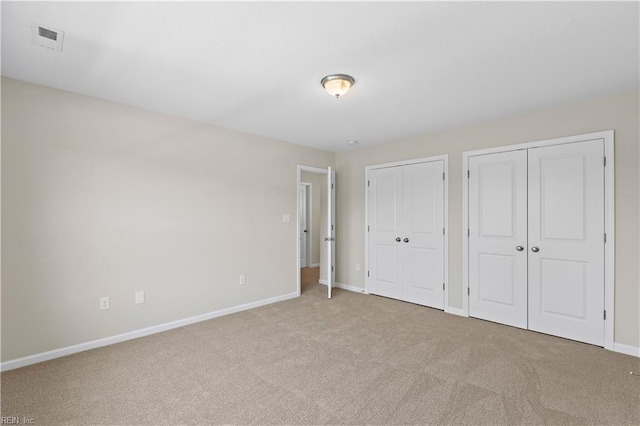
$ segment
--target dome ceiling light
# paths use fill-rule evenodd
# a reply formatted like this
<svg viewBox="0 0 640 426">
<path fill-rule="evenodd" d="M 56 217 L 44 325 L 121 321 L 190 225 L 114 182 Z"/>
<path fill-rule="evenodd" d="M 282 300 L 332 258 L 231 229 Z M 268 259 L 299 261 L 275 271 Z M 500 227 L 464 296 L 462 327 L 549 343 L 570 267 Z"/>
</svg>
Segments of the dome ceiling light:
<svg viewBox="0 0 640 426">
<path fill-rule="evenodd" d="M 333 74 L 325 77 L 320 81 L 325 90 L 331 95 L 337 98 L 339 98 L 345 94 L 353 85 L 355 82 L 354 78 L 348 75 L 344 74 Z"/>
</svg>

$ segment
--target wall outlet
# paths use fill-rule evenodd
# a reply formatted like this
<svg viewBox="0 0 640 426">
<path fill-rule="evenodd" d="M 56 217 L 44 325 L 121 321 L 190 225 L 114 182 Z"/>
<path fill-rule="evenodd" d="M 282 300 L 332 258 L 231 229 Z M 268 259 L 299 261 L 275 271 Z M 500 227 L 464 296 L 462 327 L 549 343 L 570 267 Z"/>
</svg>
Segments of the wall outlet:
<svg viewBox="0 0 640 426">
<path fill-rule="evenodd" d="M 135 304 L 141 304 L 145 302 L 145 292 L 143 291 L 137 291 L 135 294 Z"/>
<path fill-rule="evenodd" d="M 240 285 L 244 285 L 246 282 L 246 276 L 244 275 L 240 275 L 239 279 L 239 283 Z"/>
<path fill-rule="evenodd" d="M 284 224 L 285 223 L 289 223 L 290 221 L 290 215 L 288 214 L 283 214 L 282 219 Z"/>
<path fill-rule="evenodd" d="M 355 271 L 360 271 L 360 265 L 359 263 L 355 263 Z"/>
<path fill-rule="evenodd" d="M 100 304 L 99 306 L 100 310 L 105 310 L 109 309 L 110 305 L 110 301 L 109 297 L 104 297 L 100 298 Z"/>
</svg>

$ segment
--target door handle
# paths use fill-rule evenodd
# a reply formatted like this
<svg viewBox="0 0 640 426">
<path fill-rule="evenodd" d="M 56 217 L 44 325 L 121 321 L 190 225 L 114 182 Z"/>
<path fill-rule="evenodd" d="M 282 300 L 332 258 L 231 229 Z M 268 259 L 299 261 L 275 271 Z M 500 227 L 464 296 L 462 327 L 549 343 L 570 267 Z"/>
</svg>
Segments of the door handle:
<svg viewBox="0 0 640 426">
<path fill-rule="evenodd" d="M 522 246 L 516 246 L 516 250 L 519 251 L 523 251 L 524 249 L 524 247 Z"/>
<path fill-rule="evenodd" d="M 394 240 L 397 242 L 401 242 L 401 238 L 399 237 L 398 237 Z"/>
<path fill-rule="evenodd" d="M 535 247 L 535 246 L 531 248 L 531 251 L 535 253 L 539 252 L 539 247 Z"/>
<path fill-rule="evenodd" d="M 408 238 L 404 238 L 404 242 L 407 243 L 409 242 L 409 239 Z"/>
</svg>

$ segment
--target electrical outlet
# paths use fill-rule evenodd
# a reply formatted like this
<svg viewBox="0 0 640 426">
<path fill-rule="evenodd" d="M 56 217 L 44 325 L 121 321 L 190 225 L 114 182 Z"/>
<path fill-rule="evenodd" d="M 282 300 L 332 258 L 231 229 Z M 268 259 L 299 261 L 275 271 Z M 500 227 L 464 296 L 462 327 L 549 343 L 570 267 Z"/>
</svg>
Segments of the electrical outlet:
<svg viewBox="0 0 640 426">
<path fill-rule="evenodd" d="M 289 223 L 290 221 L 290 215 L 288 214 L 283 214 L 283 223 Z"/>
<path fill-rule="evenodd" d="M 355 271 L 360 271 L 360 265 L 361 264 L 357 263 L 355 265 Z"/>
<path fill-rule="evenodd" d="M 110 301 L 109 297 L 103 297 L 101 298 L 100 299 L 100 306 L 99 304 L 100 310 L 105 310 L 109 309 L 110 305 Z"/>
<path fill-rule="evenodd" d="M 143 291 L 137 291 L 135 294 L 135 304 L 141 304 L 145 302 L 145 292 Z"/>
<path fill-rule="evenodd" d="M 246 276 L 244 275 L 240 275 L 239 279 L 239 283 L 240 285 L 244 285 L 246 282 Z"/>
</svg>

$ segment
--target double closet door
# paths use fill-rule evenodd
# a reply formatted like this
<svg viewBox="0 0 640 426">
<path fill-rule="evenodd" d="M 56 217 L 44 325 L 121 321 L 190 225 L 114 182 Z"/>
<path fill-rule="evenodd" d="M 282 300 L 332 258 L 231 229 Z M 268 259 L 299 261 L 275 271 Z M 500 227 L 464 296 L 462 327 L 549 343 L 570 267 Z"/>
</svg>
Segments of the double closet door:
<svg viewBox="0 0 640 426">
<path fill-rule="evenodd" d="M 470 316 L 602 346 L 604 342 L 604 163 L 604 141 L 599 139 L 588 141 L 469 157 L 469 312 Z"/>
<path fill-rule="evenodd" d="M 375 169 L 370 171 L 368 180 L 369 202 L 368 234 L 369 242 L 368 250 L 369 262 L 367 289 L 370 293 L 440 309 L 444 307 L 444 159 L 430 162 Z"/>
</svg>

